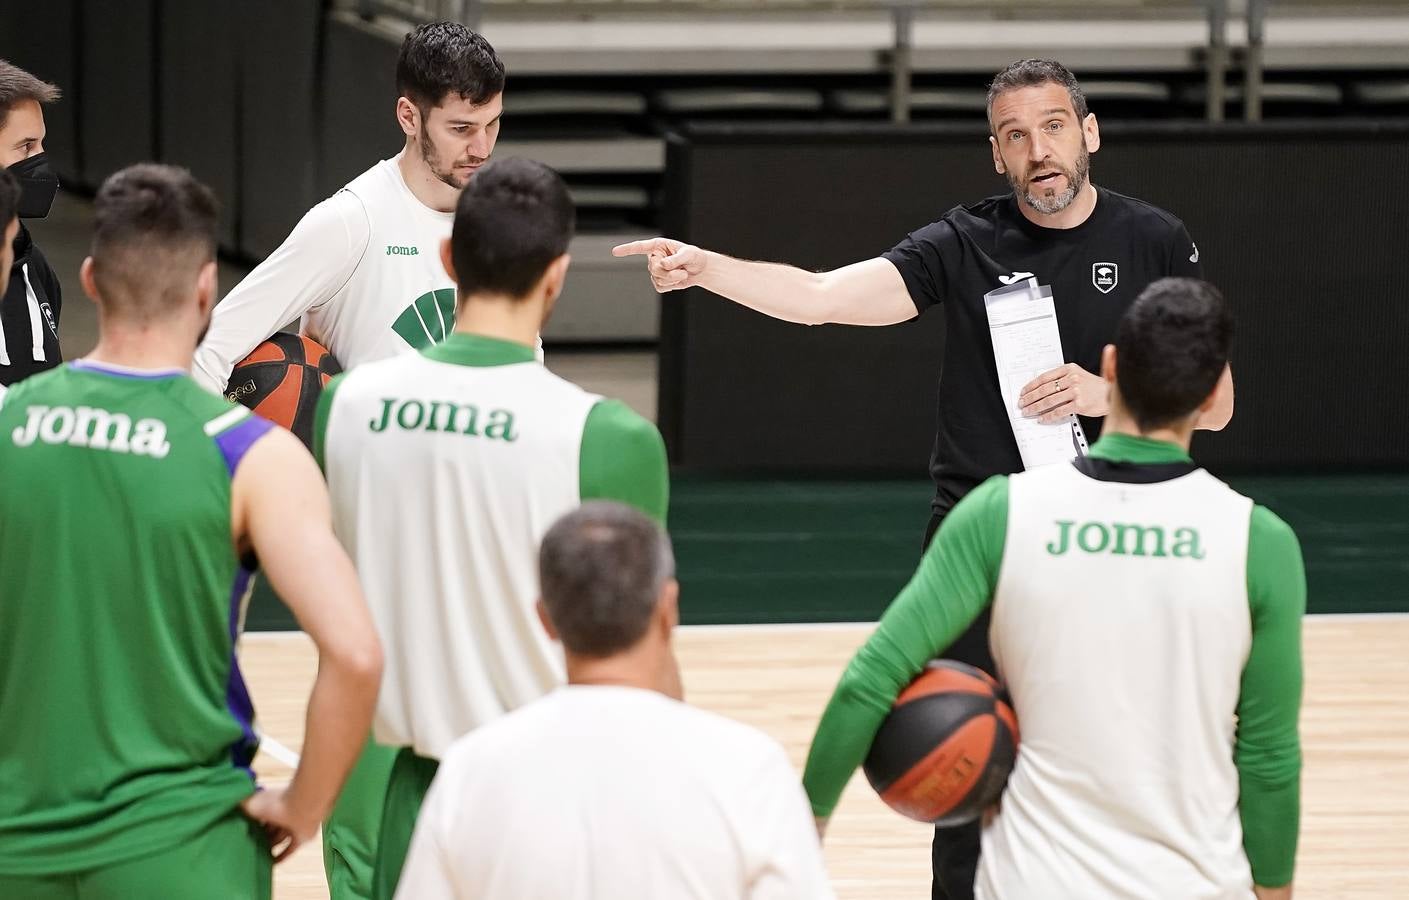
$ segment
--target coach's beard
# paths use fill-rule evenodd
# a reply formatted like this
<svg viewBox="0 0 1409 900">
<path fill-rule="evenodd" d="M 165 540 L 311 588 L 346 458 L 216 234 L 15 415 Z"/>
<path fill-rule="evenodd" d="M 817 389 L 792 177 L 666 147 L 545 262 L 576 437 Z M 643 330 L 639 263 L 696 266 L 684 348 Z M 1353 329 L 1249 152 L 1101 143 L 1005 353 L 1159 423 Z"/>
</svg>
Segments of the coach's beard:
<svg viewBox="0 0 1409 900">
<path fill-rule="evenodd" d="M 1075 199 L 1085 185 L 1089 174 L 1089 151 L 1083 147 L 1076 163 L 1076 172 L 1060 167 L 1056 169 L 1066 178 L 1068 187 L 1061 192 L 1050 196 L 1038 196 L 1025 189 L 1011 172 L 1007 172 L 1007 179 L 1015 195 L 1037 212 L 1044 215 L 1053 215 L 1066 209 Z"/>
</svg>

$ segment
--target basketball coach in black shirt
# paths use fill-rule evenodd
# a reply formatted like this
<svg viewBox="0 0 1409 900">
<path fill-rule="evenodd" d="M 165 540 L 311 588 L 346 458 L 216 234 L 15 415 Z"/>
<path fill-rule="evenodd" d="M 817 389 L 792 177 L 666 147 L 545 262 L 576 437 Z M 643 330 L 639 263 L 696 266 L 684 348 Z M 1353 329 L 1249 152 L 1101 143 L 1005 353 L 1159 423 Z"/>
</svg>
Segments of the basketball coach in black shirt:
<svg viewBox="0 0 1409 900">
<path fill-rule="evenodd" d="M 31 375 L 61 364 L 58 329 L 62 298 L 59 280 L 22 223 L 12 241 L 13 263 L 0 272 L 0 386 L 9 386 Z M 18 212 L 21 219 L 44 218 L 49 212 L 59 186 L 57 177 L 49 166 L 44 147 L 46 132 L 41 105 L 56 101 L 60 96 L 58 88 L 0 58 L 0 164 L 17 182 L 21 191 Z"/>
<path fill-rule="evenodd" d="M 1012 192 L 950 210 L 938 221 L 917 230 L 880 257 L 819 274 L 784 265 L 739 260 L 663 237 L 615 247 L 616 256 L 647 254 L 650 278 L 660 293 L 697 285 L 775 318 L 806 324 L 834 323 L 877 326 L 905 322 L 937 306 L 943 309 L 948 333 L 938 401 L 937 434 L 930 467 L 937 489 L 926 544 L 954 503 L 989 476 L 1021 471 L 1022 463 L 1001 396 L 983 295 L 1028 276 L 1052 287 L 1066 364 L 1026 384 L 1018 401 L 1024 413 L 1050 423 L 1075 412 L 1092 441 L 1108 408 L 1106 387 L 1099 373 L 1102 348 L 1112 340 L 1120 317 L 1147 284 L 1165 276 L 1201 277 L 1198 250 L 1179 218 L 1152 205 L 1094 185 L 1089 179 L 1090 156 L 1101 147 L 1099 127 L 1073 74 L 1059 62 L 1031 59 L 1015 62 L 996 75 L 988 92 L 989 139 L 995 170 L 1007 178 Z M 936 831 L 934 850 L 934 898 L 972 898 L 980 830 L 975 826 Z M 950 655 L 993 672 L 986 613 L 950 651 Z M 1210 410 L 1199 427 L 1221 429 L 1232 415 L 1232 390 L 1225 390 L 1226 405 Z"/>
</svg>

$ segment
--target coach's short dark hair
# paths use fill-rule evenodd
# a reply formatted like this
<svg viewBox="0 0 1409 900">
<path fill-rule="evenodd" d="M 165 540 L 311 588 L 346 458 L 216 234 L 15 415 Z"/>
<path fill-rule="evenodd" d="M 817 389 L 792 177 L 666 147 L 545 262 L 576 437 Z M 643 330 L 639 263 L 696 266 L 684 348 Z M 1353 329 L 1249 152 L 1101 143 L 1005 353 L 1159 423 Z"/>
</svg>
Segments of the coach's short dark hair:
<svg viewBox="0 0 1409 900">
<path fill-rule="evenodd" d="M 1089 111 L 1084 93 L 1074 74 L 1059 62 L 1047 59 L 1023 59 L 1012 63 L 996 74 L 989 86 L 987 97 L 987 111 L 991 121 L 993 104 L 1000 94 L 1013 90 L 1050 84 L 1056 84 L 1065 88 L 1069 94 L 1072 106 L 1078 120 L 1084 120 Z"/>
<path fill-rule="evenodd" d="M 1115 339 L 1117 384 L 1123 402 L 1143 432 L 1165 427 L 1193 413 L 1213 390 L 1229 360 L 1234 320 L 1221 294 L 1212 284 L 1192 278 L 1163 278 L 1149 285 L 1120 319 Z"/>
<path fill-rule="evenodd" d="M 95 279 L 105 302 L 124 313 L 146 318 L 159 315 L 185 299 L 184 292 L 199 268 L 214 259 L 217 239 L 218 204 L 212 191 L 182 167 L 142 162 L 113 174 L 101 185 L 94 202 L 94 232 L 91 248 Z"/>
<path fill-rule="evenodd" d="M 434 22 L 418 26 L 405 37 L 399 52 L 396 71 L 396 84 L 399 95 L 407 97 L 425 114 L 432 108 L 440 105 L 449 93 L 453 93 L 477 107 L 504 90 L 505 72 L 503 64 L 488 41 L 481 35 L 456 22 Z"/>
<path fill-rule="evenodd" d="M 566 252 L 575 228 L 575 209 L 565 183 L 555 171 L 537 162 L 513 157 L 489 162 L 477 172 L 459 198 L 453 226 L 451 253 L 461 297 L 478 293 L 496 294 L 516 298 L 525 298 L 550 264 Z"/>
<path fill-rule="evenodd" d="M 606 501 L 590 501 L 559 519 L 544 536 L 539 555 L 541 595 L 549 617 L 567 652 L 599 658 L 619 653 L 635 645 L 647 631 L 664 583 L 674 575 L 674 561 L 667 535 L 653 519 L 625 504 Z"/>
<path fill-rule="evenodd" d="M 0 60 L 0 128 L 4 125 L 10 110 L 16 103 L 27 100 L 33 100 L 43 104 L 55 102 L 62 96 L 58 87 L 42 80 L 4 60 Z"/>
<path fill-rule="evenodd" d="M 18 181 L 14 177 L 7 169 L 0 169 L 0 234 L 17 218 L 21 191 Z M 4 272 L 0 276 L 8 279 L 10 273 Z"/>
</svg>

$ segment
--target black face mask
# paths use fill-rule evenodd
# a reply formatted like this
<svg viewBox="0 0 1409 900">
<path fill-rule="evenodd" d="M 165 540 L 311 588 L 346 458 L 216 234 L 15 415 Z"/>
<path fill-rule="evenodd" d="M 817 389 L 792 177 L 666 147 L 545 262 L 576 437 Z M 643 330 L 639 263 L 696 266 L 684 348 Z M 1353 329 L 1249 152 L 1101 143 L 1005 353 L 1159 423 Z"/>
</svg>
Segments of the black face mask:
<svg viewBox="0 0 1409 900">
<path fill-rule="evenodd" d="M 47 162 L 47 154 L 42 152 L 11 165 L 8 170 L 17 180 L 22 188 L 18 211 L 19 218 L 45 219 L 51 210 L 59 185 L 59 179 Z"/>
</svg>

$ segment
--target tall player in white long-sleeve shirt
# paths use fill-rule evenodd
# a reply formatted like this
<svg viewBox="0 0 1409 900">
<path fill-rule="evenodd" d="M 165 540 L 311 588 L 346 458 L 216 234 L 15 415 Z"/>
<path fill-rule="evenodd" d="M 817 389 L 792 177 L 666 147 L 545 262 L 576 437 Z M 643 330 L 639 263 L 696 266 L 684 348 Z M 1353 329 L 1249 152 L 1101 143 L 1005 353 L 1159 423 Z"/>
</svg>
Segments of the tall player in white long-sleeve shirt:
<svg viewBox="0 0 1409 900">
<path fill-rule="evenodd" d="M 208 333 L 196 353 L 192 374 L 206 389 L 223 393 L 233 366 L 283 325 L 299 318 L 301 332 L 324 344 L 347 371 L 371 361 L 417 351 L 444 338 L 453 329 L 455 288 L 440 259 L 440 245 L 451 233 L 453 212 L 461 190 L 492 154 L 499 132 L 505 67 L 484 38 L 457 23 L 433 23 L 418 27 L 405 38 L 398 57 L 396 117 L 406 142 L 398 156 L 381 161 L 307 213 L 283 244 L 217 304 Z M 370 897 L 376 835 L 394 752 L 369 744 L 324 830 L 324 861 L 333 900 L 363 900 Z"/>
<path fill-rule="evenodd" d="M 283 325 L 299 319 L 301 332 L 327 346 L 346 370 L 370 361 L 419 350 L 444 338 L 453 326 L 455 286 L 440 261 L 439 244 L 449 236 L 458 193 L 491 155 L 499 133 L 505 68 L 485 38 L 454 22 L 421 25 L 406 37 L 398 57 L 396 119 L 405 136 L 405 146 L 396 157 L 381 161 L 309 211 L 282 244 L 217 305 L 209 331 L 196 354 L 193 376 L 211 391 L 223 392 L 233 366 Z"/>
<path fill-rule="evenodd" d="M 445 261 L 458 281 L 459 309 L 454 334 L 420 354 L 370 363 L 333 380 L 320 398 L 314 442 L 332 493 L 335 530 L 356 564 L 388 659 L 374 724 L 376 741 L 402 747 L 389 780 L 378 843 L 373 897 L 390 900 L 420 804 L 438 761 L 456 738 L 560 686 L 564 675 L 562 651 L 550 641 L 535 612 L 535 547 L 554 519 L 590 498 L 624 501 L 663 521 L 669 487 L 664 444 L 654 426 L 619 402 L 602 399 L 552 374 L 534 358 L 533 342 L 564 284 L 574 217 L 572 201 L 560 176 L 536 162 L 512 158 L 490 163 L 461 196 Z"/>
</svg>

